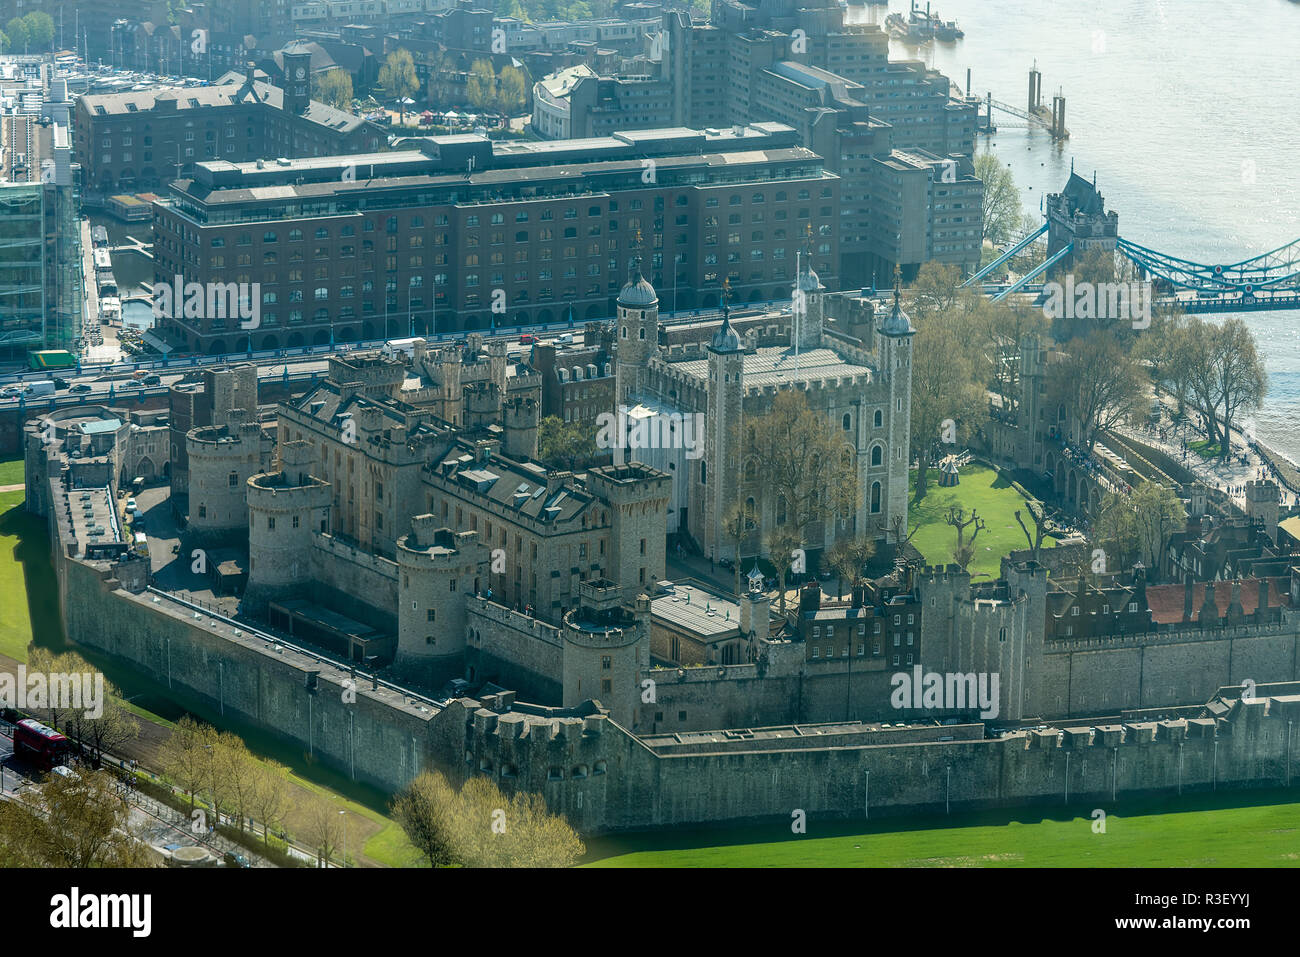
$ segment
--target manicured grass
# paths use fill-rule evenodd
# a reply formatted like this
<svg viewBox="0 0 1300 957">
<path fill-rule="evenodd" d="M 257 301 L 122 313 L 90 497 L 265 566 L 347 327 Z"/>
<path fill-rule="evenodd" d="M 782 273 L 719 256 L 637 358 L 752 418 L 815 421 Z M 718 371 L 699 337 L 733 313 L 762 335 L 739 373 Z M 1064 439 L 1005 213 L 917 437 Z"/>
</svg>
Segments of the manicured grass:
<svg viewBox="0 0 1300 957">
<path fill-rule="evenodd" d="M 776 822 L 766 828 L 647 834 L 588 840 L 588 866 L 607 867 L 1081 867 L 1300 867 L 1300 804 L 1272 802 L 1294 799 L 1294 792 L 1235 792 L 1126 804 L 1106 810 L 1105 833 L 1094 833 L 1093 806 L 1075 807 L 1049 818 L 1050 811 L 997 811 L 954 817 L 955 827 L 946 820 L 915 822 L 888 819 L 871 828 L 846 822 L 820 823 L 810 816 L 806 835 L 791 835 L 788 822 Z"/>
<path fill-rule="evenodd" d="M 1214 459 L 1219 456 L 1221 448 L 1220 443 L 1212 443 L 1207 439 L 1203 439 L 1188 443 L 1188 448 L 1195 453 L 1204 459 Z"/>
<path fill-rule="evenodd" d="M 1008 481 L 991 468 L 972 464 L 960 469 L 960 483 L 953 487 L 939 487 L 937 469 L 929 469 L 925 494 L 919 501 L 916 497 L 916 471 L 912 472 L 909 481 L 909 527 L 919 529 L 911 542 L 932 565 L 952 563 L 956 544 L 956 531 L 947 522 L 950 507 L 956 505 L 965 508 L 968 518 L 973 508 L 986 525 L 975 540 L 976 555 L 968 568 L 973 577 L 983 574 L 996 579 L 999 572 L 1000 559 L 1010 551 L 1028 548 L 1026 537 L 1014 518 L 1014 511 L 1023 508 L 1024 499 Z M 1033 527 L 1026 513 L 1022 511 L 1022 517 L 1031 531 Z M 1055 546 L 1055 539 L 1048 537 L 1044 546 Z M 969 540 L 971 529 L 967 529 L 965 537 Z"/>
<path fill-rule="evenodd" d="M 24 462 L 22 458 L 0 461 L 0 487 L 20 484 L 24 483 Z"/>
<path fill-rule="evenodd" d="M 66 645 L 57 599 L 57 585 L 48 553 L 44 520 L 22 508 L 26 493 L 19 491 L 0 493 L 0 605 L 4 610 L 0 617 L 0 653 L 22 661 L 26 661 L 29 643 L 34 640 L 40 646 L 60 650 Z"/>
</svg>

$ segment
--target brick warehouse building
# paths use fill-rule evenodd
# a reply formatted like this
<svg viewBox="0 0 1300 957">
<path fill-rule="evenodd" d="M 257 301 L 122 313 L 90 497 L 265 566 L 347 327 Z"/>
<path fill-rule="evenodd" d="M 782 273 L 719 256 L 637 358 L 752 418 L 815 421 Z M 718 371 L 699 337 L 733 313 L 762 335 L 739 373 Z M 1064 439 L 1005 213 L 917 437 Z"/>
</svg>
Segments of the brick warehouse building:
<svg viewBox="0 0 1300 957">
<path fill-rule="evenodd" d="M 735 303 L 790 299 L 797 251 L 811 228 L 813 257 L 832 289 L 836 284 L 838 177 L 825 171 L 822 158 L 798 144 L 790 127 L 762 124 L 725 131 L 660 130 L 594 140 L 500 144 L 474 134 L 403 141 L 394 152 L 263 163 L 201 162 L 155 209 L 156 280 L 260 284 L 261 315 L 250 345 L 263 349 L 572 319 L 576 323 L 610 317 L 638 241 L 650 273 L 680 309 L 716 307 L 722 282 L 728 278 Z M 248 347 L 248 335 L 233 318 L 169 319 L 163 333 L 179 350 L 216 354 Z"/>
<path fill-rule="evenodd" d="M 74 148 L 76 161 L 81 164 L 84 190 L 94 193 L 159 187 L 175 177 L 193 175 L 199 162 L 218 160 L 237 162 L 284 157 L 332 155 L 384 149 L 386 141 L 383 129 L 376 124 L 310 99 L 310 54 L 283 53 L 289 80 L 284 89 L 247 75 L 227 74 L 215 86 L 140 91 L 79 97 L 76 107 Z"/>
</svg>

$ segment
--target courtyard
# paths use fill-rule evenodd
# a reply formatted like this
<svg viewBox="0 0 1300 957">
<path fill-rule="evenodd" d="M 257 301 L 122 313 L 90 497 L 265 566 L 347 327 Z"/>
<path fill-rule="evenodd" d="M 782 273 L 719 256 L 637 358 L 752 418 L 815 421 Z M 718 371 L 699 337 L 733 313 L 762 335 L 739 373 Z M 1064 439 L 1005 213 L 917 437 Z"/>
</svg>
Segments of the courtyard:
<svg viewBox="0 0 1300 957">
<path fill-rule="evenodd" d="M 956 530 L 947 523 L 950 507 L 959 506 L 965 509 L 967 519 L 973 508 L 986 525 L 975 539 L 975 555 L 968 568 L 973 579 L 997 579 L 1000 568 L 1000 559 L 1011 551 L 1030 547 L 1014 516 L 1015 510 L 1022 509 L 1022 517 L 1032 532 L 1033 526 L 1024 507 L 1025 499 L 1008 480 L 992 468 L 975 463 L 961 467 L 959 485 L 944 488 L 938 484 L 938 469 L 930 469 L 924 496 L 916 498 L 916 473 L 912 472 L 909 481 L 909 528 L 917 530 L 911 544 L 922 553 L 929 564 L 940 565 L 953 562 L 956 545 Z M 1044 541 L 1044 547 L 1054 546 L 1057 541 L 1049 536 Z M 968 541 L 971 528 L 965 533 Z"/>
</svg>

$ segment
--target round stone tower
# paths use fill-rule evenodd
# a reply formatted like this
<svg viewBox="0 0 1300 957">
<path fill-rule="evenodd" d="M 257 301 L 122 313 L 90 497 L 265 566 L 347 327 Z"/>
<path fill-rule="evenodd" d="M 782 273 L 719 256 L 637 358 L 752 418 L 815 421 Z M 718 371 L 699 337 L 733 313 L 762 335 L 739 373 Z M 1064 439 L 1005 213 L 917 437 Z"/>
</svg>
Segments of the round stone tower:
<svg viewBox="0 0 1300 957">
<path fill-rule="evenodd" d="M 651 283 L 642 276 L 639 256 L 633 260 L 631 277 L 620 293 L 617 302 L 617 334 L 615 351 L 616 367 L 616 404 L 630 406 L 629 396 L 639 396 L 645 391 L 649 360 L 658 347 L 658 318 L 659 300 Z"/>
<path fill-rule="evenodd" d="M 201 427 L 190 431 L 185 438 L 189 465 L 189 533 L 198 538 L 244 529 L 247 525 L 246 484 L 248 479 L 262 470 L 260 426 L 255 422 L 240 421 L 239 410 L 231 412 L 229 425 Z"/>
<path fill-rule="evenodd" d="M 328 483 L 309 474 L 313 451 L 310 443 L 298 441 L 281 444 L 281 471 L 253 475 L 246 482 L 249 543 L 249 577 L 242 604 L 249 610 L 260 611 L 268 602 L 291 592 L 310 578 L 310 556 L 315 532 L 327 531 L 331 491 Z"/>
<path fill-rule="evenodd" d="M 487 587 L 490 552 L 474 531 L 456 532 L 439 525 L 434 514 L 414 516 L 410 533 L 398 539 L 396 552 L 398 567 L 398 649 L 395 663 L 399 671 L 427 685 L 436 685 L 463 674 L 466 639 L 466 604 L 468 597 Z"/>
<path fill-rule="evenodd" d="M 641 696 L 639 671 L 649 665 L 649 632 L 650 600 L 643 595 L 637 598 L 635 610 L 622 604 L 622 587 L 604 578 L 579 582 L 579 605 L 563 618 L 563 706 L 574 707 L 589 699 L 595 699 L 609 711 L 611 718 L 627 729 L 637 726 Z"/>
</svg>

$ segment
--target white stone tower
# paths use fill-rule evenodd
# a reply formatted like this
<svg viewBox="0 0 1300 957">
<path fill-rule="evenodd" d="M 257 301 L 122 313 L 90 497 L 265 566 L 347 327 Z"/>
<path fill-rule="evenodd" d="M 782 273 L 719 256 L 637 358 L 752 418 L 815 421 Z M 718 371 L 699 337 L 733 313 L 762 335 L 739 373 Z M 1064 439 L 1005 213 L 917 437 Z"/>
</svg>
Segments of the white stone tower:
<svg viewBox="0 0 1300 957">
<path fill-rule="evenodd" d="M 641 261 L 639 255 L 633 259 L 631 275 L 617 299 L 617 335 L 615 351 L 616 365 L 616 405 L 631 405 L 630 397 L 642 395 L 646 388 L 648 364 L 658 345 L 658 315 L 659 301 L 653 286 L 641 275 Z"/>
<path fill-rule="evenodd" d="M 912 355 L 912 341 L 915 331 L 901 305 L 901 290 L 896 277 L 893 308 L 879 329 L 880 372 L 886 382 L 889 399 L 889 408 L 886 416 L 887 432 L 888 477 L 881 491 L 881 512 L 874 517 L 881 519 L 887 539 L 893 540 L 895 527 L 906 533 L 908 482 L 908 469 L 910 456 Z M 866 496 L 869 515 L 873 488 L 870 484 L 862 493 Z"/>
<path fill-rule="evenodd" d="M 739 337 L 730 325 L 728 299 L 730 287 L 724 282 L 722 304 L 724 322 L 708 346 L 708 369 L 705 456 L 692 466 L 702 470 L 695 477 L 704 492 L 704 548 L 714 560 L 729 555 L 734 547 L 723 528 L 727 510 L 735 499 L 739 484 L 742 450 L 734 448 L 742 417 L 744 353 Z M 739 561 L 739 554 L 732 559 Z"/>
</svg>

